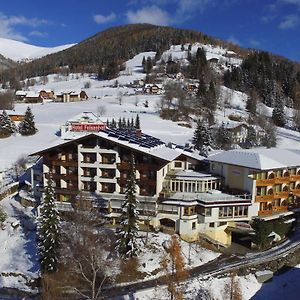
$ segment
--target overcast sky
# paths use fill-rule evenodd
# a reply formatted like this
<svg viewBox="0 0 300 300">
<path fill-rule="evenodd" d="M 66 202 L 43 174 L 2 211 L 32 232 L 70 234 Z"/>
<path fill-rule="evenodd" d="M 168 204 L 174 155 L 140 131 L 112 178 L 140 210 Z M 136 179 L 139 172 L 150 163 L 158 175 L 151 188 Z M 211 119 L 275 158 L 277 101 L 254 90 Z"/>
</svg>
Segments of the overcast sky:
<svg viewBox="0 0 300 300">
<path fill-rule="evenodd" d="M 300 0 L 167 0 L 53 0 L 49 1 L 43 0 L 16 0 L 6 1 L 2 0 L 0 10 L 0 37 L 15 39 L 39 46 L 55 46 L 63 44 L 78 42 L 96 33 L 112 26 L 133 23 L 150 23 L 160 25 L 166 25 L 197 30 L 212 36 L 236 43 L 243 47 L 257 48 L 270 51 L 276 54 L 282 55 L 294 60 L 300 61 Z"/>
</svg>

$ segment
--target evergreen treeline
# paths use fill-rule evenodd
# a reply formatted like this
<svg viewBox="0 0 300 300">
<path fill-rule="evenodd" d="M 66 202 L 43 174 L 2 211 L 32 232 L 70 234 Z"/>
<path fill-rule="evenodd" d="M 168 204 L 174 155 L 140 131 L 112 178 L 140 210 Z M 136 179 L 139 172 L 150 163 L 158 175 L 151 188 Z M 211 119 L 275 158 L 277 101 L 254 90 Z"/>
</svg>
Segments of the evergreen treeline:
<svg viewBox="0 0 300 300">
<path fill-rule="evenodd" d="M 270 107 L 275 107 L 278 102 L 282 102 L 285 105 L 292 106 L 298 108 L 300 103 L 299 91 L 300 91 L 300 70 L 297 64 L 283 58 L 274 56 L 266 52 L 260 52 L 256 51 L 249 54 L 244 60 L 241 66 L 227 71 L 224 75 L 224 82 L 227 87 L 251 94 L 256 93 L 260 101 Z"/>
</svg>

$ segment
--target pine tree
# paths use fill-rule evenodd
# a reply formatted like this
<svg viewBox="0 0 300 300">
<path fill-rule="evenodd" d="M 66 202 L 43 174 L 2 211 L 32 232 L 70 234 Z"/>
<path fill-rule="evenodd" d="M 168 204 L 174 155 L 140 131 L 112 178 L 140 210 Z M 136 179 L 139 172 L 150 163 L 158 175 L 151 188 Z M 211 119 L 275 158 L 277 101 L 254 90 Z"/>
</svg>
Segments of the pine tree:
<svg viewBox="0 0 300 300">
<path fill-rule="evenodd" d="M 144 55 L 142 61 L 143 72 L 146 73 L 146 60 Z"/>
<path fill-rule="evenodd" d="M 122 127 L 122 121 L 121 116 L 118 121 L 118 128 L 121 129 Z"/>
<path fill-rule="evenodd" d="M 284 110 L 284 105 L 282 101 L 282 99 L 278 99 L 275 104 L 275 106 L 272 113 L 272 119 L 275 125 L 280 127 L 284 127 L 286 123 L 286 120 Z"/>
<path fill-rule="evenodd" d="M 249 126 L 248 129 L 246 138 L 244 144 L 243 142 L 243 147 L 248 149 L 256 147 L 258 143 L 257 138 L 256 132 L 254 127 L 253 126 Z"/>
<path fill-rule="evenodd" d="M 37 132 L 37 128 L 35 127 L 34 116 L 31 111 L 30 107 L 28 106 L 26 111 L 25 114 L 24 120 L 19 124 L 19 133 L 26 136 L 35 134 Z"/>
<path fill-rule="evenodd" d="M 9 135 L 16 132 L 17 130 L 17 129 L 14 123 L 10 118 L 4 109 L 2 113 L 0 116 L 0 131 Z"/>
<path fill-rule="evenodd" d="M 122 206 L 121 225 L 117 232 L 118 238 L 116 247 L 120 256 L 123 258 L 131 258 L 137 255 L 139 248 L 137 240 L 138 236 L 138 223 L 137 225 L 138 216 L 137 207 L 138 201 L 136 197 L 136 184 L 135 163 L 135 159 L 132 153 L 130 165 L 131 169 L 125 193 L 125 200 Z"/>
<path fill-rule="evenodd" d="M 198 120 L 197 123 L 196 129 L 194 133 L 193 142 L 195 146 L 195 149 L 199 150 L 199 154 L 203 156 L 207 157 L 209 153 L 209 151 L 212 147 L 212 142 L 210 130 L 208 125 L 207 122 Z"/>
<path fill-rule="evenodd" d="M 41 268 L 42 272 L 46 273 L 50 273 L 56 271 L 58 262 L 58 253 L 60 233 L 60 217 L 55 205 L 55 197 L 53 187 L 53 182 L 50 176 L 49 176 L 45 190 L 44 198 L 40 210 L 41 214 L 39 220 L 39 226 L 38 230 L 39 240 L 39 248 Z"/>
<path fill-rule="evenodd" d="M 130 128 L 133 129 L 134 129 L 134 121 L 133 116 L 131 119 Z"/>
<path fill-rule="evenodd" d="M 146 61 L 145 68 L 145 73 L 147 74 L 151 73 L 153 67 L 153 63 L 151 57 L 148 57 Z"/>
<path fill-rule="evenodd" d="M 217 129 L 216 134 L 215 141 L 216 139 L 216 144 L 219 149 L 228 150 L 231 148 L 232 144 L 231 139 L 231 135 L 229 131 L 225 126 L 224 122 L 222 122 L 221 126 Z"/>
<path fill-rule="evenodd" d="M 135 129 L 140 129 L 140 121 L 138 113 L 135 120 Z"/>
<path fill-rule="evenodd" d="M 264 135 L 261 140 L 261 145 L 267 147 L 267 148 L 276 147 L 277 143 L 277 132 L 276 128 L 273 124 L 269 123 L 268 122 L 264 128 L 264 132 L 265 131 Z"/>
</svg>

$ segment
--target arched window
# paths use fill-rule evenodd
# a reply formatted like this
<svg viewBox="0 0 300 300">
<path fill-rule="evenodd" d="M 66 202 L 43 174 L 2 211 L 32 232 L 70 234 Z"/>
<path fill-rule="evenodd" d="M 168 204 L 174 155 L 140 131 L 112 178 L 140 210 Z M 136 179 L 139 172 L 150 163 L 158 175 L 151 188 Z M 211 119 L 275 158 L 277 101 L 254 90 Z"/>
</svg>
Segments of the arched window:
<svg viewBox="0 0 300 300">
<path fill-rule="evenodd" d="M 268 179 L 274 179 L 275 176 L 273 172 L 268 175 Z"/>
</svg>

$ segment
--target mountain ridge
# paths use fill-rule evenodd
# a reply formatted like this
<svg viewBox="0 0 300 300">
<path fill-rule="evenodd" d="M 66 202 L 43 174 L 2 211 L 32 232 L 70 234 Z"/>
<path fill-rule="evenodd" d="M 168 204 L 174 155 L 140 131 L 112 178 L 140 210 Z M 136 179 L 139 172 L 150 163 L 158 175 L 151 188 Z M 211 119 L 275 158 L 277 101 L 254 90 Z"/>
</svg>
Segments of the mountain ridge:
<svg viewBox="0 0 300 300">
<path fill-rule="evenodd" d="M 53 47 L 43 47 L 37 46 L 22 42 L 10 39 L 0 38 L 0 54 L 4 57 L 8 59 L 12 60 L 16 62 L 25 61 L 36 59 L 56 52 L 62 51 L 77 44 L 69 44 L 61 45 Z"/>
</svg>

